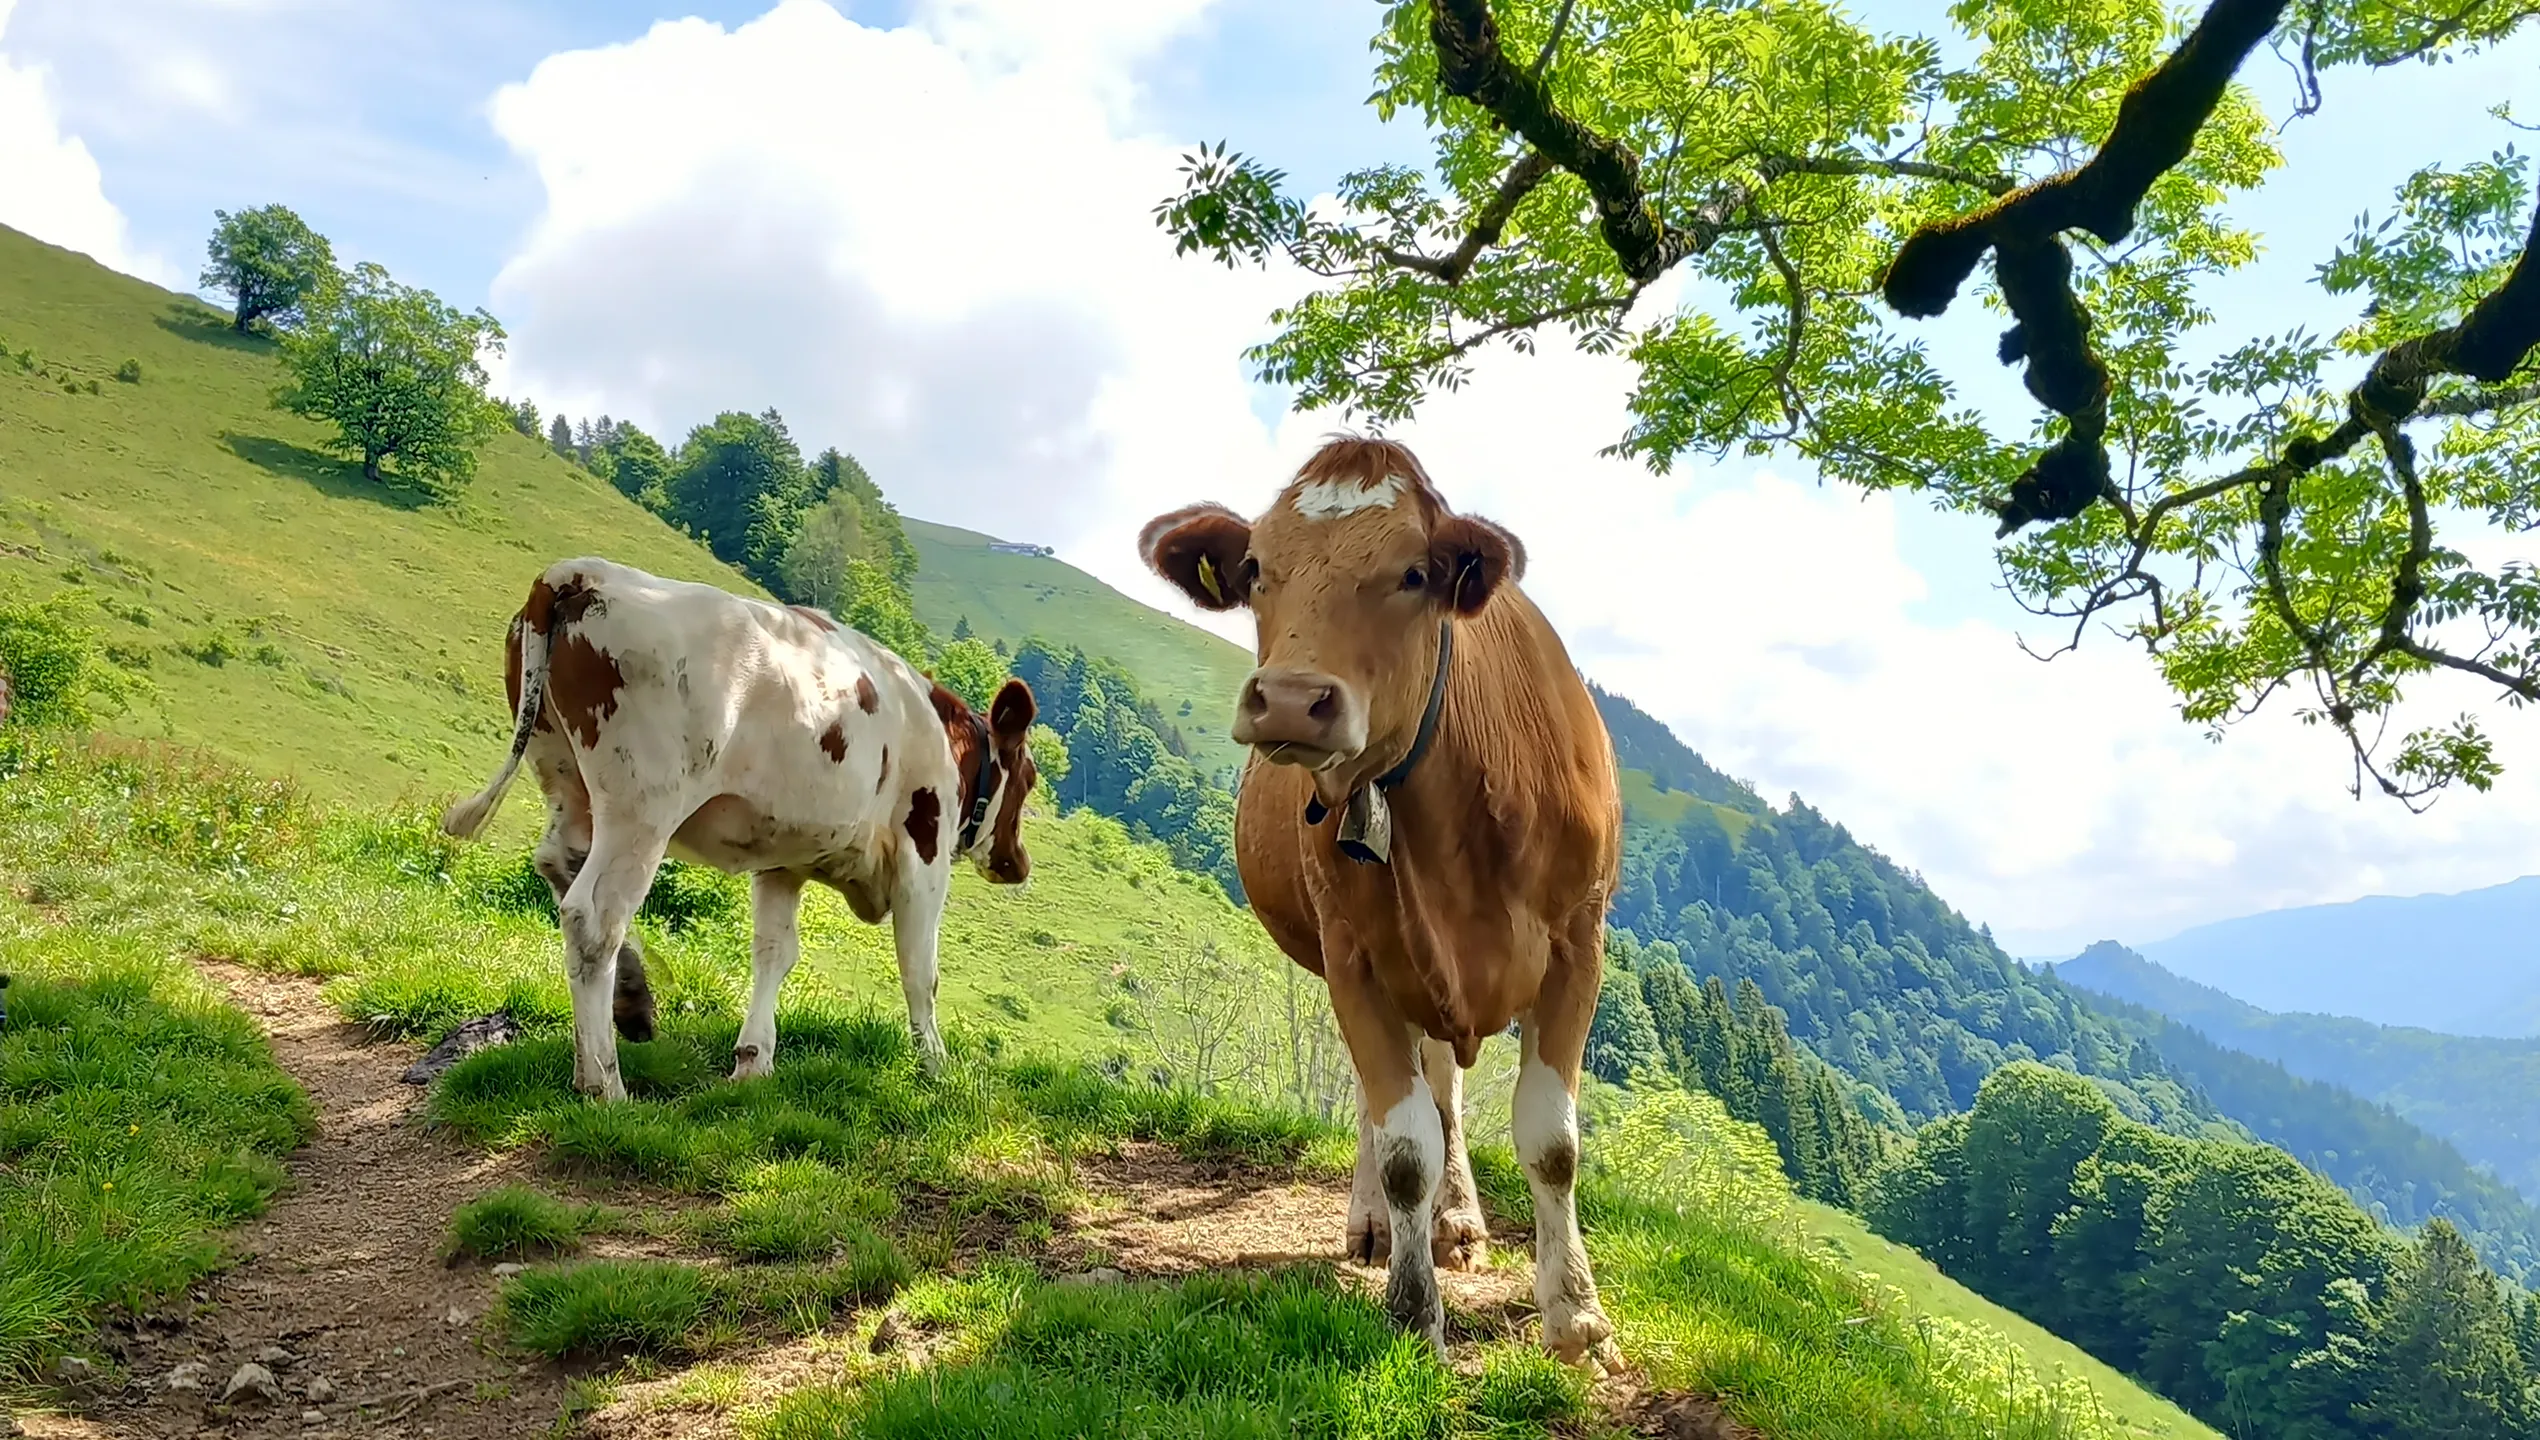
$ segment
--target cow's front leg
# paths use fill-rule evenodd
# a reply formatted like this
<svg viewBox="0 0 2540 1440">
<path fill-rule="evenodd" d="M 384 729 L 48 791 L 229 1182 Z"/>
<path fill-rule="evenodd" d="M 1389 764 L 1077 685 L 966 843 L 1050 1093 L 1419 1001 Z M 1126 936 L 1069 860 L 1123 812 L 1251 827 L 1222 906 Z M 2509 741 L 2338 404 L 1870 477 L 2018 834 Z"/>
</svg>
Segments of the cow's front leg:
<svg viewBox="0 0 2540 1440">
<path fill-rule="evenodd" d="M 619 956 L 633 915 L 646 894 L 663 855 L 665 836 L 649 829 L 602 825 L 559 907 L 574 1018 L 575 1085 L 578 1092 L 608 1101 L 626 1099 L 613 1030 Z"/>
<path fill-rule="evenodd" d="M 913 852 L 903 846 L 901 878 L 895 886 L 891 913 L 898 966 L 908 1013 L 910 1030 L 920 1066 L 928 1075 L 939 1073 L 946 1053 L 934 1016 L 939 977 L 938 952 L 941 922 L 949 884 L 948 869 L 918 862 Z"/>
<path fill-rule="evenodd" d="M 1610 1369 L 1619 1363 L 1611 1322 L 1603 1311 L 1575 1215 L 1574 1186 L 1580 1158 L 1576 1111 L 1579 1072 L 1598 987 L 1601 953 L 1589 948 L 1584 965 L 1556 955 L 1535 1009 L 1522 1018 L 1521 1066 L 1513 1101 L 1512 1136 L 1532 1194 L 1536 1232 L 1535 1290 L 1545 1347 L 1560 1360 Z"/>
<path fill-rule="evenodd" d="M 798 920 L 803 878 L 786 872 L 770 871 L 753 875 L 752 991 L 746 1016 L 735 1044 L 732 1077 L 736 1080 L 772 1074 L 776 1045 L 775 1014 L 780 988 L 799 958 Z"/>
<path fill-rule="evenodd" d="M 1341 960 L 1327 947 L 1327 975 L 1340 1027 L 1350 1049 L 1367 1113 L 1374 1118 L 1373 1156 L 1390 1232 L 1386 1305 L 1396 1323 L 1444 1350 L 1444 1317 L 1432 1248 L 1432 1206 L 1444 1166 L 1444 1137 L 1438 1104 L 1420 1067 L 1417 1037 L 1357 958 Z"/>
<path fill-rule="evenodd" d="M 1361 1090 L 1358 1099 L 1358 1145 L 1345 1238 L 1345 1256 L 1354 1263 L 1372 1265 L 1383 1262 L 1390 1254 L 1390 1229 L 1376 1155 L 1376 1129 Z"/>
<path fill-rule="evenodd" d="M 1432 1245 L 1436 1265 L 1456 1272 L 1488 1268 L 1488 1228 L 1472 1173 L 1462 1117 L 1464 1072 L 1456 1061 L 1453 1045 L 1425 1037 L 1421 1043 L 1422 1070 L 1429 1079 L 1440 1113 L 1445 1167 L 1435 1200 Z"/>
</svg>

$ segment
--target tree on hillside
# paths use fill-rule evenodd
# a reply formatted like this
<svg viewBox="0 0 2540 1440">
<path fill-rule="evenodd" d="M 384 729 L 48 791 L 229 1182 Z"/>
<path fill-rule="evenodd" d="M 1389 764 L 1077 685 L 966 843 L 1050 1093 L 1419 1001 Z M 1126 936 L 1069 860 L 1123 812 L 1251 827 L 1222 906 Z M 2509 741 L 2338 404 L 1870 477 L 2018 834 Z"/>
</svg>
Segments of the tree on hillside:
<svg viewBox="0 0 2540 1440">
<path fill-rule="evenodd" d="M 790 541 L 809 482 L 799 449 L 778 413 L 771 409 L 758 415 L 728 411 L 691 431 L 665 484 L 669 518 L 703 538 L 714 554 L 764 582 L 777 578 L 784 545 Z"/>
<path fill-rule="evenodd" d="M 558 455 L 568 459 L 578 459 L 574 438 L 574 427 L 565 415 L 559 411 L 552 419 L 547 436 L 549 446 Z"/>
<path fill-rule="evenodd" d="M 671 472 L 671 459 L 660 443 L 632 422 L 620 421 L 612 428 L 605 443 L 591 456 L 590 467 L 623 494 L 659 515 L 668 507 L 666 486 Z"/>
<path fill-rule="evenodd" d="M 1887 38 L 1812 3 L 1688 6 L 1669 0 L 1389 0 L 1378 34 L 1374 106 L 1422 122 L 1437 150 L 1429 171 L 1381 164 L 1342 177 L 1335 209 L 1295 199 L 1280 173 L 1218 146 L 1189 157 L 1184 190 L 1156 207 L 1180 247 L 1233 265 L 1283 257 L 1316 282 L 1251 358 L 1305 407 L 1335 404 L 1383 422 L 1460 383 L 1484 346 L 1530 349 L 1552 337 L 1628 356 L 1639 374 L 1619 451 L 1660 467 L 1693 454 L 1784 454 L 1861 488 L 1925 492 L 1942 506 L 1992 517 L 2010 587 L 2070 648 L 2098 621 L 2150 651 L 2192 723 L 2227 726 L 2283 691 L 2349 741 L 2357 779 L 2418 805 L 2451 782 L 2485 789 L 2497 773 L 2490 738 L 2473 718 L 2411 724 L 2398 706 L 2436 668 L 2478 680 L 2512 701 L 2540 699 L 2540 571 L 2514 560 L 2475 561 L 2447 537 L 2540 516 L 2540 246 L 2527 156 L 2421 169 L 2319 269 L 2321 331 L 2240 334 L 2200 301 L 2200 283 L 2250 264 L 2260 247 L 2228 210 L 2281 163 L 2259 96 L 2233 79 L 2271 36 L 2302 113 L 2332 102 L 2321 71 L 2457 59 L 2514 32 L 2540 11 L 2522 0 L 2433 5 L 2213 0 L 2183 38 L 2164 0 L 1950 9 L 1958 36 Z M 2006 420 L 1975 407 L 1957 384 L 1983 356 L 1930 354 L 1914 322 L 1947 310 L 1990 258 L 1978 299 L 2011 314 L 1995 358 L 2021 370 L 2038 411 Z M 1685 281 L 1680 308 L 1641 303 L 1669 275 Z"/>
<path fill-rule="evenodd" d="M 2485 1270 L 2458 1231 L 2439 1218 L 2426 1227 L 2411 1258 L 2400 1269 L 2378 1314 L 2379 1350 L 2371 1394 L 2361 1411 L 2392 1434 L 2420 1440 L 2455 1440 L 2540 1433 L 2540 1396 L 2533 1392 L 2531 1369 L 2516 1347 L 2513 1318 L 2495 1278 Z"/>
<path fill-rule="evenodd" d="M 337 448 L 360 459 L 365 478 L 377 484 L 386 478 L 382 464 L 393 460 L 396 479 L 435 498 L 451 498 L 473 477 L 479 447 L 509 421 L 503 409 L 486 396 L 482 354 L 499 351 L 505 335 L 490 313 L 462 313 L 429 291 L 396 283 L 381 266 L 366 263 L 328 284 L 307 301 L 305 323 L 283 335 L 282 354 L 290 379 L 276 396 L 276 404 L 335 426 Z"/>
<path fill-rule="evenodd" d="M 239 212 L 216 211 L 216 228 L 208 244 L 208 262 L 198 280 L 206 289 L 235 296 L 234 329 L 246 333 L 260 321 L 285 328 L 301 320 L 304 306 L 336 272 L 331 244 L 286 206 L 275 204 Z"/>
<path fill-rule="evenodd" d="M 985 714 L 995 693 L 1006 677 L 1005 663 L 987 645 L 975 639 L 963 639 L 944 646 L 936 660 L 933 678 L 960 697 L 976 711 Z"/>
</svg>

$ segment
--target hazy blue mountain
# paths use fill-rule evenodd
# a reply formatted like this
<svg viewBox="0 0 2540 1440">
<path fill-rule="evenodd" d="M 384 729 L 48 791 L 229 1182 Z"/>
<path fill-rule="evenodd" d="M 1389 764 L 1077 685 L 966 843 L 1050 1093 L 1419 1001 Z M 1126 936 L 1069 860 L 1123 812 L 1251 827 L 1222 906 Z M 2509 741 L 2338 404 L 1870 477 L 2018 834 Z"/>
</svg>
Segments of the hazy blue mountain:
<svg viewBox="0 0 2540 1440">
<path fill-rule="evenodd" d="M 2472 1162 L 2492 1168 L 2526 1196 L 2540 1201 L 2540 1039 L 2458 1035 L 2417 1027 L 2379 1025 L 2339 1015 L 2273 1012 L 2187 979 L 2111 942 L 2103 942 L 2055 969 L 2066 984 L 2137 1005 L 2193 1028 L 2220 1045 L 2281 1065 L 2294 1076 L 2334 1084 L 2390 1109 L 2458 1148 Z"/>
<path fill-rule="evenodd" d="M 2266 1010 L 2348 1016 L 2393 1026 L 2414 1026 L 2456 1035 L 2512 1037 L 2540 1035 L 2540 875 L 2460 894 L 2368 898 L 2348 903 L 2274 911 L 2205 925 L 2136 950 L 2175 975 L 2205 984 Z"/>
</svg>

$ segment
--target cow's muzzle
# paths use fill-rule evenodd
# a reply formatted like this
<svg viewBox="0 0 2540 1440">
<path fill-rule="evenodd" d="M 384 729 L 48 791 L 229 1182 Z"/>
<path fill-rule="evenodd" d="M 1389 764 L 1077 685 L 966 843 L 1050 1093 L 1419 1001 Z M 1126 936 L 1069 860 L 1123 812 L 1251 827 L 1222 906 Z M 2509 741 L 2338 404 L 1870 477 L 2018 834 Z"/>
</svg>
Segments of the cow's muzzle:
<svg viewBox="0 0 2540 1440">
<path fill-rule="evenodd" d="M 1366 709 L 1356 690 L 1329 674 L 1292 667 L 1264 666 L 1249 676 L 1238 696 L 1231 738 L 1254 749 L 1265 761 L 1322 770 L 1356 757 L 1365 747 L 1367 730 Z"/>
</svg>

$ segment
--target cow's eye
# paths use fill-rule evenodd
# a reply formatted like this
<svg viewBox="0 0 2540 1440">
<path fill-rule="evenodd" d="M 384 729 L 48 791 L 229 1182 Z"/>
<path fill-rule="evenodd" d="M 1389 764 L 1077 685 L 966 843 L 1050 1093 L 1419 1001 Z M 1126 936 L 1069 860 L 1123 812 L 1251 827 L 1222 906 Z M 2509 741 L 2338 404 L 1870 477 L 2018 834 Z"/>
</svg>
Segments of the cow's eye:
<svg viewBox="0 0 2540 1440">
<path fill-rule="evenodd" d="M 1424 586 L 1426 579 L 1425 571 L 1420 567 L 1415 565 L 1405 571 L 1402 580 L 1402 589 L 1407 590 L 1417 590 Z"/>
</svg>

